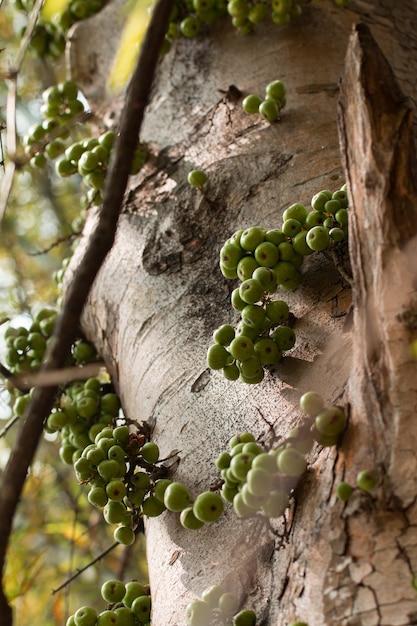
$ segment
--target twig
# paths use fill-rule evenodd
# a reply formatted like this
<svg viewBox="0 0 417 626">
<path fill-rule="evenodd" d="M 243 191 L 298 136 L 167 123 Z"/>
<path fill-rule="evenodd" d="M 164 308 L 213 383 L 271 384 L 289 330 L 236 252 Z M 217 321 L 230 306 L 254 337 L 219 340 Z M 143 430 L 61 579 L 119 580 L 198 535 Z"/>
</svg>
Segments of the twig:
<svg viewBox="0 0 417 626">
<path fill-rule="evenodd" d="M 100 361 L 87 364 L 82 367 L 70 367 L 53 371 L 49 370 L 48 371 L 42 370 L 38 372 L 24 374 L 16 377 L 12 376 L 9 381 L 20 390 L 24 392 L 33 387 L 49 387 L 53 385 L 61 385 L 66 384 L 75 380 L 86 380 L 91 377 L 97 376 L 105 366 L 104 362 Z"/>
<path fill-rule="evenodd" d="M 0 161 L 0 168 L 1 166 L 4 172 L 5 170 L 5 153 L 3 143 L 2 131 L 6 128 L 4 127 L 6 126 L 0 125 L 0 150 L 1 154 Z"/>
<path fill-rule="evenodd" d="M 4 365 L 0 363 L 0 377 L 4 378 L 18 390 L 25 394 L 26 390 L 24 386 L 20 386 L 20 382 L 17 377 L 16 379 L 13 374 L 13 373 L 8 370 Z M 1 438 L 1 433 L 0 436 Z"/>
<path fill-rule="evenodd" d="M 0 439 L 4 437 L 7 433 L 14 425 L 15 423 L 19 421 L 20 417 L 16 415 L 12 416 L 9 420 L 1 430 L 0 433 Z"/>
<path fill-rule="evenodd" d="M 0 376 L 6 379 L 6 380 L 10 380 L 13 376 L 12 372 L 6 368 L 3 364 L 0 363 Z"/>
<path fill-rule="evenodd" d="M 114 154 L 110 161 L 104 192 L 103 202 L 96 225 L 82 259 L 75 271 L 73 280 L 68 289 L 63 309 L 57 320 L 46 362 L 41 371 L 47 372 L 64 366 L 76 333 L 82 311 L 91 287 L 100 268 L 114 241 L 117 223 L 143 118 L 162 44 L 169 21 L 173 0 L 160 0 L 154 10 L 126 96 L 126 102 L 121 116 L 120 131 L 115 143 Z M 22 426 L 4 472 L 0 492 L 0 569 L 4 572 L 6 553 L 14 516 L 26 478 L 28 468 L 32 462 L 43 428 L 43 422 L 52 405 L 57 389 L 55 385 L 50 387 L 36 388 L 24 414 Z M 2 626 L 12 626 L 12 612 L 1 586 L 0 591 L 0 614 L 2 618 Z"/>
<path fill-rule="evenodd" d="M 48 253 L 60 244 L 69 242 L 81 235 L 82 231 L 75 231 L 68 235 L 59 237 L 53 241 L 50 245 L 43 249 L 35 252 L 31 252 L 27 253 L 29 257 L 34 257 L 43 255 Z"/>
<path fill-rule="evenodd" d="M 52 595 L 54 595 L 66 587 L 74 580 L 79 576 L 85 571 L 98 562 L 102 559 L 114 549 L 121 544 L 117 541 L 112 544 L 105 550 L 102 552 L 94 559 L 82 568 L 76 570 L 67 580 L 58 587 L 52 590 Z"/>
<path fill-rule="evenodd" d="M 11 190 L 17 163 L 17 141 L 16 118 L 17 84 L 17 79 L 35 27 L 43 4 L 43 0 L 36 0 L 31 15 L 30 19 L 22 39 L 15 65 L 9 73 L 9 85 L 7 99 L 6 117 L 7 133 L 7 149 L 11 158 L 7 163 L 0 191 L 0 222 L 2 222 Z"/>
</svg>

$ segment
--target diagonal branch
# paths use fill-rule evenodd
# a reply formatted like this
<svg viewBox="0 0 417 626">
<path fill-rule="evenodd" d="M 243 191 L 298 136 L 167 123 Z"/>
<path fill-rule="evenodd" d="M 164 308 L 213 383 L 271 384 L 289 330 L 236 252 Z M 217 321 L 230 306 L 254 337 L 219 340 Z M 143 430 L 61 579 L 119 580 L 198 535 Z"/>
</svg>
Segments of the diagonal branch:
<svg viewBox="0 0 417 626">
<path fill-rule="evenodd" d="M 120 123 L 120 131 L 115 143 L 114 156 L 110 163 L 104 191 L 103 204 L 100 211 L 97 224 L 81 261 L 74 273 L 73 281 L 69 287 L 63 309 L 58 318 L 45 364 L 42 369 L 44 373 L 64 366 L 72 344 L 75 339 L 81 314 L 92 284 L 106 256 L 113 245 L 117 223 L 142 122 L 164 36 L 167 28 L 173 0 L 160 0 L 153 13 L 142 47 L 140 56 L 128 89 Z M 14 516 L 28 471 L 42 433 L 44 421 L 51 407 L 57 392 L 57 386 L 36 388 L 24 416 L 21 429 L 4 472 L 0 492 L 0 568 L 4 571 L 8 543 Z M 12 612 L 2 587 L 0 593 L 0 614 L 2 618 L 2 626 L 12 626 Z"/>
</svg>

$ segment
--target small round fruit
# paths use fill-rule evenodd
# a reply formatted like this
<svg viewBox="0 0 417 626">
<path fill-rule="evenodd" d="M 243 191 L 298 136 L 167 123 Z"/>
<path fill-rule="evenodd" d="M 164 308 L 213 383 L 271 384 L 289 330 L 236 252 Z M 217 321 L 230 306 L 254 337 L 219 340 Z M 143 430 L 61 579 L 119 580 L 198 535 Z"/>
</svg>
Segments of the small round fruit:
<svg viewBox="0 0 417 626">
<path fill-rule="evenodd" d="M 230 352 L 233 358 L 240 361 L 244 361 L 248 359 L 253 355 L 254 351 L 254 345 L 250 338 L 243 335 L 237 337 L 231 342 L 230 347 Z"/>
<path fill-rule="evenodd" d="M 314 251 L 307 245 L 306 240 L 307 235 L 308 231 L 301 231 L 295 235 L 292 239 L 292 244 L 294 252 L 303 256 L 307 256 L 313 254 Z"/>
<path fill-rule="evenodd" d="M 94 608 L 88 606 L 84 606 L 79 608 L 74 615 L 74 621 L 77 626 L 95 626 L 97 619 L 97 613 Z"/>
<path fill-rule="evenodd" d="M 130 485 L 135 489 L 143 490 L 147 491 L 149 489 L 151 480 L 150 475 L 146 472 L 142 471 L 138 471 L 133 474 L 130 478 Z"/>
<path fill-rule="evenodd" d="M 260 358 L 257 356 L 253 356 L 248 359 L 244 361 L 240 364 L 240 375 L 242 380 L 251 379 L 259 379 L 259 378 L 263 372 L 262 364 Z"/>
<path fill-rule="evenodd" d="M 121 444 L 125 444 L 128 442 L 130 431 L 129 432 L 129 427 L 125 425 L 124 425 L 116 427 L 113 431 L 113 436 L 116 440 L 117 442 Z"/>
<path fill-rule="evenodd" d="M 202 600 L 207 603 L 213 608 L 217 608 L 220 597 L 225 593 L 225 589 L 218 585 L 213 585 L 202 592 L 201 597 Z"/>
<path fill-rule="evenodd" d="M 286 88 L 284 83 L 280 80 L 276 80 L 266 85 L 266 96 L 274 100 L 281 101 L 285 98 L 286 92 Z"/>
<path fill-rule="evenodd" d="M 177 482 L 172 482 L 165 491 L 164 496 L 164 504 L 168 510 L 176 512 L 180 512 L 189 506 L 191 502 L 191 497 L 188 488 L 184 484 Z"/>
<path fill-rule="evenodd" d="M 251 467 L 246 477 L 246 483 L 250 493 L 256 496 L 266 496 L 270 491 L 272 483 L 272 475 L 266 470 L 260 467 Z"/>
<path fill-rule="evenodd" d="M 207 177 L 206 173 L 201 170 L 192 170 L 188 175 L 187 180 L 190 185 L 193 186 L 201 188 L 207 181 Z"/>
<path fill-rule="evenodd" d="M 255 259 L 261 267 L 267 267 L 272 268 L 278 262 L 279 254 L 277 246 L 270 242 L 264 241 L 257 246 L 254 252 Z"/>
<path fill-rule="evenodd" d="M 236 595 L 230 592 L 225 592 L 219 599 L 218 607 L 226 613 L 233 614 L 238 610 L 240 602 Z"/>
<path fill-rule="evenodd" d="M 101 409 L 102 413 L 105 413 L 117 417 L 119 413 L 120 407 L 120 403 L 119 399 L 115 393 L 106 393 L 101 398 Z"/>
<path fill-rule="evenodd" d="M 126 526 L 119 526 L 114 532 L 114 540 L 123 545 L 128 546 L 132 545 L 135 541 L 135 533 L 130 527 Z"/>
<path fill-rule="evenodd" d="M 136 626 L 137 622 L 134 614 L 129 607 L 121 606 L 117 607 L 119 608 L 115 608 L 113 612 L 116 616 L 117 622 L 117 626 Z"/>
<path fill-rule="evenodd" d="M 274 490 L 269 493 L 266 501 L 262 506 L 264 513 L 269 517 L 274 518 L 279 517 L 284 514 L 289 505 L 289 498 L 287 494 L 283 491 L 278 490 Z"/>
<path fill-rule="evenodd" d="M 283 223 L 282 229 L 285 234 L 289 237 L 293 237 L 301 231 L 301 225 L 299 221 L 295 219 L 289 218 Z M 282 256 L 281 254 L 281 258 L 283 258 Z M 282 245 L 281 243 L 280 246 Z"/>
<path fill-rule="evenodd" d="M 237 445 L 251 442 L 255 442 L 255 438 L 253 434 L 245 431 L 245 432 L 240 433 L 235 435 L 230 439 L 229 444 L 230 449 L 233 450 Z"/>
<path fill-rule="evenodd" d="M 308 391 L 302 395 L 299 401 L 299 405 L 301 410 L 307 414 L 313 417 L 322 411 L 324 407 L 324 400 L 322 396 L 318 393 L 313 391 Z"/>
<path fill-rule="evenodd" d="M 195 600 L 189 604 L 186 608 L 185 613 L 185 618 L 188 626 L 207 626 L 211 623 L 212 615 L 212 609 L 210 605 L 206 602 L 201 600 Z"/>
<path fill-rule="evenodd" d="M 142 511 L 145 516 L 150 517 L 157 517 L 163 513 L 166 509 L 165 504 L 155 496 L 149 496 L 142 502 Z"/>
<path fill-rule="evenodd" d="M 256 616 L 255 612 L 249 609 L 245 609 L 237 613 L 233 618 L 233 623 L 232 621 L 233 626 L 256 626 Z"/>
<path fill-rule="evenodd" d="M 239 287 L 233 290 L 231 296 L 231 303 L 233 308 L 237 311 L 242 311 L 247 304 L 246 302 L 241 299 L 239 291 Z"/>
<path fill-rule="evenodd" d="M 277 286 L 276 278 L 272 268 L 266 267 L 259 267 L 252 273 L 252 278 L 258 280 L 262 285 L 265 291 L 270 294 L 275 293 Z"/>
<path fill-rule="evenodd" d="M 249 20 L 252 24 L 256 24 L 261 22 L 267 19 L 268 15 L 269 15 L 268 6 L 260 2 L 256 2 L 250 9 L 248 15 Z"/>
<path fill-rule="evenodd" d="M 157 444 L 153 442 L 146 442 L 141 449 L 141 454 L 145 462 L 152 464 L 156 463 L 159 458 L 159 448 Z"/>
<path fill-rule="evenodd" d="M 183 527 L 187 529 L 194 530 L 200 529 L 204 524 L 204 522 L 198 519 L 195 515 L 193 511 L 193 507 L 188 507 L 182 511 L 180 515 L 180 522 Z"/>
<path fill-rule="evenodd" d="M 237 479 L 242 481 L 246 480 L 246 476 L 250 469 L 252 464 L 252 460 L 255 458 L 253 454 L 249 453 L 240 453 L 232 457 L 230 465 L 230 469 L 233 474 Z"/>
<path fill-rule="evenodd" d="M 277 463 L 279 471 L 286 475 L 294 477 L 302 475 L 306 469 L 307 465 L 306 461 L 303 455 L 294 448 L 286 448 L 279 453 L 277 459 Z"/>
<path fill-rule="evenodd" d="M 106 481 L 110 481 L 118 476 L 119 472 L 119 468 L 120 464 L 115 460 L 105 460 L 101 461 L 97 467 L 97 470 L 100 476 Z M 102 441 L 104 440 L 99 440 Z"/>
<path fill-rule="evenodd" d="M 336 490 L 336 495 L 340 500 L 345 501 L 349 500 L 353 492 L 353 487 L 349 484 L 345 482 L 341 482 L 337 485 Z"/>
<path fill-rule="evenodd" d="M 118 480 L 111 480 L 106 486 L 106 493 L 109 499 L 116 501 L 122 501 L 126 494 L 126 489 L 125 485 L 122 481 Z"/>
<path fill-rule="evenodd" d="M 270 302 L 266 305 L 266 315 L 270 321 L 276 324 L 282 324 L 288 319 L 289 313 L 289 309 L 288 304 L 284 301 L 279 300 L 275 300 Z"/>
<path fill-rule="evenodd" d="M 145 624 L 149 623 L 151 608 L 151 597 L 148 595 L 144 596 L 140 596 L 134 600 L 132 604 L 131 609 L 135 615 L 138 619 L 140 623 Z"/>
<path fill-rule="evenodd" d="M 108 497 L 105 490 L 101 487 L 96 487 L 91 489 L 87 497 L 88 501 L 93 505 L 101 508 L 106 505 L 108 501 Z"/>
<path fill-rule="evenodd" d="M 235 337 L 235 330 L 232 326 L 228 324 L 224 324 L 217 329 L 213 334 L 213 339 L 215 343 L 224 346 L 228 346 Z"/>
<path fill-rule="evenodd" d="M 223 502 L 220 496 L 216 493 L 208 491 L 209 492 L 204 492 L 198 495 L 193 505 L 193 512 L 196 518 L 205 523 L 213 522 L 219 519 L 223 511 Z"/>
<path fill-rule="evenodd" d="M 118 626 L 118 619 L 117 614 L 112 610 L 108 609 L 103 611 L 98 615 L 97 622 L 97 626 Z"/>
<path fill-rule="evenodd" d="M 258 512 L 256 508 L 253 508 L 245 504 L 242 497 L 242 493 L 238 492 L 233 499 L 233 507 L 237 516 L 243 518 L 247 518 L 255 516 Z"/>
<path fill-rule="evenodd" d="M 290 219 L 294 219 L 294 220 L 298 221 L 301 226 L 305 223 L 308 215 L 308 212 L 304 204 L 299 203 L 294 203 L 284 211 L 283 216 L 283 220 L 284 222 Z"/>
<path fill-rule="evenodd" d="M 239 262 L 244 255 L 244 252 L 240 246 L 229 241 L 223 245 L 220 251 L 220 264 L 226 269 L 231 270 L 235 270 L 237 267 Z"/>
<path fill-rule="evenodd" d="M 259 266 L 257 262 L 254 257 L 247 255 L 240 260 L 236 269 L 237 276 L 242 282 L 247 279 L 251 278 L 254 272 Z"/>
<path fill-rule="evenodd" d="M 250 278 L 242 282 L 239 289 L 239 293 L 242 300 L 248 304 L 253 304 L 261 299 L 264 293 L 264 289 L 262 283 L 254 278 Z"/>
<path fill-rule="evenodd" d="M 123 598 L 126 592 L 125 584 L 119 580 L 113 579 L 107 581 L 102 585 L 101 590 L 101 594 L 103 599 L 107 602 L 111 603 L 115 603 L 120 602 Z"/>
<path fill-rule="evenodd" d="M 235 362 L 230 364 L 231 365 L 226 365 L 223 369 L 223 374 L 226 379 L 229 380 L 234 381 L 239 379 L 240 373 L 239 369 Z"/>
<path fill-rule="evenodd" d="M 308 231 L 306 238 L 306 242 L 309 247 L 314 251 L 322 251 L 328 248 L 330 239 L 328 229 L 323 226 L 315 226 Z"/>
<path fill-rule="evenodd" d="M 273 339 L 276 343 L 280 351 L 285 351 L 291 349 L 295 344 L 296 338 L 293 329 L 287 326 L 281 326 L 277 328 L 273 334 Z"/>
<path fill-rule="evenodd" d="M 228 363 L 230 359 L 230 355 L 224 346 L 216 343 L 209 347 L 207 354 L 207 364 L 210 369 L 215 370 L 223 369 Z"/>
<path fill-rule="evenodd" d="M 228 468 L 232 457 L 231 456 L 227 451 L 224 451 L 220 453 L 215 462 L 216 467 L 220 470 Z"/>
<path fill-rule="evenodd" d="M 356 479 L 357 486 L 362 490 L 368 492 L 373 490 L 377 484 L 378 480 L 377 476 L 375 472 L 370 470 L 364 470 L 359 472 Z"/>
<path fill-rule="evenodd" d="M 246 251 L 251 252 L 255 251 L 256 247 L 265 240 L 265 232 L 262 228 L 258 227 L 251 227 L 244 230 L 240 238 L 240 244 L 242 248 Z"/>
<path fill-rule="evenodd" d="M 122 523 L 126 520 L 127 511 L 125 506 L 122 502 L 110 500 L 105 506 L 103 510 L 103 514 L 105 521 L 109 524 L 115 524 Z"/>
<path fill-rule="evenodd" d="M 123 599 L 123 603 L 126 607 L 131 608 L 132 602 L 138 597 L 148 595 L 145 586 L 140 583 L 136 581 L 130 581 L 125 584 L 126 591 Z"/>
<path fill-rule="evenodd" d="M 260 305 L 252 304 L 248 304 L 241 312 L 242 321 L 245 326 L 261 331 L 267 328 L 267 323 L 266 316 L 264 308 Z M 258 334 L 257 332 L 256 336 L 257 338 Z"/>
<path fill-rule="evenodd" d="M 279 119 L 279 109 L 275 101 L 271 100 L 264 100 L 259 107 L 259 113 L 263 119 L 271 123 Z"/>
<path fill-rule="evenodd" d="M 172 482 L 172 480 L 168 479 L 160 479 L 155 482 L 154 492 L 154 496 L 162 502 L 164 501 L 164 495 L 167 488 Z"/>
<path fill-rule="evenodd" d="M 335 406 L 332 406 L 325 409 L 318 414 L 315 419 L 315 426 L 318 431 L 324 435 L 331 436 L 336 436 L 342 432 L 346 423 L 346 417 L 343 411 L 339 408 Z"/>
<path fill-rule="evenodd" d="M 254 114 L 258 113 L 260 104 L 262 103 L 262 98 L 256 94 L 250 94 L 245 97 L 242 103 L 242 107 L 244 111 L 248 114 Z"/>
<path fill-rule="evenodd" d="M 270 474 L 275 474 L 277 471 L 276 459 L 273 455 L 266 452 L 262 452 L 256 456 L 253 460 L 252 464 L 251 469 L 257 468 L 261 468 L 265 470 Z"/>
</svg>

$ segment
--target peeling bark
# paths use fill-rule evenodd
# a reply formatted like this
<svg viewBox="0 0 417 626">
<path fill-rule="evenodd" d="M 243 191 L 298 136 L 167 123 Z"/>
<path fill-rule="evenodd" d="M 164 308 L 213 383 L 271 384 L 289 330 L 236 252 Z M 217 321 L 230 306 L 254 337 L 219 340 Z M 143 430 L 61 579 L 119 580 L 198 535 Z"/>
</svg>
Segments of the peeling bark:
<svg viewBox="0 0 417 626">
<path fill-rule="evenodd" d="M 370 443 L 358 454 L 371 463 L 381 463 L 388 474 L 389 489 L 404 507 L 415 500 L 417 460 L 417 432 L 413 425 L 417 404 L 417 387 L 416 364 L 410 354 L 410 344 L 416 336 L 415 328 L 407 322 L 408 316 L 417 310 L 417 167 L 412 125 L 415 111 L 402 92 L 389 65 L 365 26 L 359 26 L 354 32 L 348 52 L 345 71 L 341 85 L 340 110 L 340 135 L 354 211 L 351 224 L 350 251 L 354 280 L 353 300 L 355 308 L 354 357 L 355 368 L 350 383 L 356 406 L 352 421 Z"/>
</svg>

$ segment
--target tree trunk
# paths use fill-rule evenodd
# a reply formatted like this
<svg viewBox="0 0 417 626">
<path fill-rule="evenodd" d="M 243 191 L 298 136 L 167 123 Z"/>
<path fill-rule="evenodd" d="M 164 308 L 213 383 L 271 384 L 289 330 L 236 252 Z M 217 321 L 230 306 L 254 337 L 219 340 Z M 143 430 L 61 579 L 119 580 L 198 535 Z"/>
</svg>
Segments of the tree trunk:
<svg viewBox="0 0 417 626">
<path fill-rule="evenodd" d="M 84 314 L 83 328 L 105 359 L 116 382 L 127 418 L 150 423 L 163 457 L 178 449 L 181 460 L 174 477 L 187 484 L 195 495 L 219 480 L 214 460 L 234 433 L 249 430 L 265 443 L 286 433 L 301 421 L 297 400 L 308 389 L 321 392 L 327 403 L 350 406 L 349 426 L 340 449 L 315 446 L 284 521 L 274 522 L 275 536 L 254 520 L 239 520 L 230 507 L 219 521 L 195 532 L 182 529 L 175 513 L 145 520 L 154 626 L 185 625 L 184 606 L 212 584 L 222 584 L 256 609 L 259 624 L 282 626 L 297 618 L 313 626 L 326 624 L 403 626 L 417 623 L 417 602 L 412 580 L 417 567 L 415 498 L 417 431 L 413 418 L 417 404 L 416 366 L 407 348 L 416 334 L 417 196 L 411 111 L 367 31 L 361 26 L 351 36 L 341 88 L 339 121 L 343 166 L 342 170 L 337 127 L 339 85 L 353 21 L 366 21 L 390 62 L 405 94 L 416 100 L 416 43 L 415 2 L 354 2 L 351 10 L 341 11 L 328 3 L 307 6 L 299 22 L 284 28 L 258 27 L 256 37 L 241 37 L 226 23 L 197 40 L 178 40 L 162 62 L 140 140 L 150 142 L 154 155 L 139 175 L 131 180 L 114 246 L 97 279 Z M 217 265 L 220 246 L 235 230 L 253 225 L 279 229 L 283 210 L 293 202 L 307 202 L 319 189 L 338 189 L 348 179 L 351 194 L 350 251 L 354 280 L 354 324 L 349 323 L 350 290 L 333 262 L 319 253 L 303 262 L 301 287 L 282 294 L 295 316 L 296 346 L 258 386 L 229 381 L 207 369 L 206 354 L 214 328 L 234 320 L 229 297 L 234 284 L 223 278 Z M 287 84 L 287 104 L 278 123 L 269 124 L 244 113 L 233 85 L 243 93 L 262 93 L 267 83 L 279 78 Z M 382 481 L 373 496 L 355 494 L 346 505 L 336 499 L 333 486 L 342 479 L 354 482 L 357 471 L 377 467 Z M 209 177 L 204 196 L 186 183 L 188 171 L 203 168 Z M 88 46 L 81 30 L 76 31 L 75 50 Z M 84 237 L 95 220 L 90 214 Z"/>
</svg>

